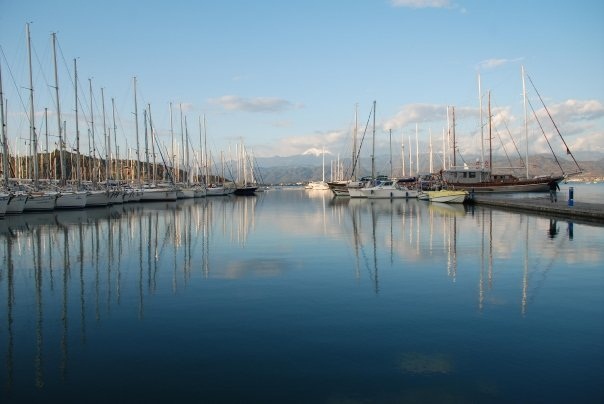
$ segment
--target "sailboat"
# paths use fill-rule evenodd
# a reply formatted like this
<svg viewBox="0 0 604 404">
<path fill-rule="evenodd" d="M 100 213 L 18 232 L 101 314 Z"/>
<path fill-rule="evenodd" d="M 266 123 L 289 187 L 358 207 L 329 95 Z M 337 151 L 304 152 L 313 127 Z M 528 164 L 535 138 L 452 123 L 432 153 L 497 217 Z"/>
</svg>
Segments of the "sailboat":
<svg viewBox="0 0 604 404">
<path fill-rule="evenodd" d="M 10 190 L 9 177 L 9 160 L 10 156 L 8 150 L 4 110 L 4 97 L 2 88 L 1 65 L 0 67 L 0 112 L 1 138 L 3 149 L 2 167 L 4 183 L 2 190 L 0 193 L 0 209 L 1 215 L 22 213 L 28 196 L 22 192 L 15 192 Z"/>
<path fill-rule="evenodd" d="M 511 174 L 494 172 L 492 162 L 492 151 L 490 145 L 492 129 L 489 92 L 489 118 L 488 122 L 489 128 L 489 160 L 482 162 L 478 161 L 475 167 L 465 164 L 461 166 L 455 166 L 455 145 L 453 153 L 453 166 L 443 172 L 443 180 L 447 186 L 477 193 L 506 193 L 529 192 L 549 192 L 549 186 L 552 182 L 559 183 L 567 177 L 552 150 L 557 163 L 562 171 L 562 175 L 542 175 L 531 178 L 528 174 L 528 127 L 526 109 L 527 100 L 526 96 L 524 67 L 522 73 L 525 116 L 525 134 L 527 145 L 527 154 L 525 163 L 526 169 L 526 178 L 519 178 Z M 539 97 L 552 122 L 553 120 L 540 96 Z M 568 154 L 572 155 L 567 145 L 566 149 Z M 558 130 L 560 136 L 566 147 L 566 143 Z M 575 160 L 579 172 L 582 171 Z M 558 129 L 554 122 L 554 127 Z"/>
<path fill-rule="evenodd" d="M 330 189 L 329 185 L 325 182 L 325 150 L 323 146 L 322 153 L 322 180 L 320 181 L 314 181 L 309 183 L 310 189 L 315 190 L 328 190 Z"/>
<path fill-rule="evenodd" d="M 77 185 L 75 189 L 70 189 L 65 186 L 65 172 L 61 171 L 61 181 L 63 185 L 60 189 L 56 201 L 55 208 L 60 209 L 71 209 L 84 208 L 86 205 L 87 191 L 79 189 L 81 185 L 80 158 L 79 144 L 78 113 L 77 79 L 77 68 L 76 59 L 74 59 L 75 91 L 75 109 L 77 154 L 76 169 Z M 64 141 L 60 142 L 61 153 L 64 153 Z M 54 52 L 55 58 L 55 80 L 57 76 L 56 69 L 56 52 Z M 56 86 L 57 92 L 57 106 L 59 105 L 58 92 L 58 81 Z M 57 112 L 57 118 L 59 122 L 59 129 L 60 127 L 60 114 Z M 53 33 L 53 46 L 55 43 L 54 39 L 55 37 Z"/>
<path fill-rule="evenodd" d="M 58 192 L 40 190 L 39 184 L 39 175 L 37 153 L 37 137 L 35 129 L 34 114 L 33 80 L 32 73 L 31 44 L 29 24 L 26 24 L 26 29 L 28 49 L 29 79 L 30 103 L 30 114 L 29 118 L 30 124 L 30 136 L 33 146 L 33 188 L 27 184 L 21 184 L 21 190 L 26 191 L 28 194 L 24 208 L 24 211 L 50 211 L 54 209 Z"/>
<path fill-rule="evenodd" d="M 252 163 L 252 159 L 248 155 L 248 154 L 242 142 L 240 149 L 240 153 L 239 160 L 240 170 L 238 170 L 241 174 L 241 180 L 234 190 L 234 195 L 243 196 L 249 196 L 254 195 L 258 187 L 255 183 L 254 178 L 254 172 Z"/>
</svg>

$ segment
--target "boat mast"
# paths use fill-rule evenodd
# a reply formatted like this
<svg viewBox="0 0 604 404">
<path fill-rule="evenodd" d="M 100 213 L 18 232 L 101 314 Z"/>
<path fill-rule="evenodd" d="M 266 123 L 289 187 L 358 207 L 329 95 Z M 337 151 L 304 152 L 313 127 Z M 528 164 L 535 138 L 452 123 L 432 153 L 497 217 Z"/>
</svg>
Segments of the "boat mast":
<svg viewBox="0 0 604 404">
<path fill-rule="evenodd" d="M 405 134 L 401 133 L 401 151 L 402 169 L 402 177 L 405 177 L 405 159 L 404 140 L 404 135 Z"/>
<path fill-rule="evenodd" d="M 135 122 L 136 144 L 136 157 L 137 161 L 136 163 L 137 179 L 139 188 L 141 184 L 140 165 L 140 154 L 139 131 L 138 115 L 137 98 L 137 82 L 136 77 L 133 77 L 134 97 L 134 110 Z"/>
<path fill-rule="evenodd" d="M 357 177 L 356 176 L 356 166 L 355 161 L 356 159 L 357 149 L 358 123 L 358 103 L 356 103 L 355 106 L 355 125 L 354 129 L 353 138 L 352 156 L 351 163 L 353 168 L 352 171 L 352 177 L 353 181 L 356 181 Z"/>
<path fill-rule="evenodd" d="M 37 142 L 35 130 L 34 109 L 34 96 L 32 67 L 31 52 L 31 44 L 30 35 L 29 24 L 26 24 L 26 29 L 28 49 L 29 76 L 30 96 L 30 144 L 33 145 L 33 168 L 34 172 L 33 174 L 34 186 L 37 190 L 38 186 L 38 179 L 39 173 L 38 173 L 37 150 Z"/>
<path fill-rule="evenodd" d="M 373 130 L 372 151 L 371 162 L 372 168 L 372 179 L 375 179 L 375 132 L 376 112 L 376 102 L 374 99 L 373 106 Z"/>
<path fill-rule="evenodd" d="M 492 162 L 492 117 L 491 112 L 490 93 L 490 89 L 488 92 L 488 119 L 489 127 L 488 131 L 489 137 L 489 166 L 491 170 L 493 165 Z"/>
<path fill-rule="evenodd" d="M 155 186 L 156 182 L 156 170 L 157 172 L 156 165 L 155 142 L 154 130 L 152 122 L 151 112 L 151 108 L 149 103 L 148 105 L 149 115 L 149 123 L 151 140 L 151 144 L 153 163 L 152 181 Z"/>
<path fill-rule="evenodd" d="M 392 131 L 393 130 L 389 129 L 389 154 L 390 162 L 389 160 L 390 166 L 390 178 L 394 177 L 393 176 L 392 154 Z"/>
<path fill-rule="evenodd" d="M 92 151 L 93 165 L 91 179 L 94 186 L 96 187 L 97 182 L 96 179 L 96 163 L 97 165 L 96 152 L 95 138 L 94 129 L 94 118 L 93 103 L 92 80 L 93 79 L 89 78 L 90 105 L 91 124 L 91 128 L 90 133 L 92 140 Z"/>
<path fill-rule="evenodd" d="M 145 158 L 146 158 L 145 162 L 146 162 L 145 167 L 146 179 L 145 181 L 148 185 L 149 181 L 149 159 L 148 138 L 148 134 L 147 115 L 147 111 L 148 110 L 144 109 L 144 116 L 145 148 Z"/>
<path fill-rule="evenodd" d="M 65 159 L 63 151 L 63 129 L 61 123 L 61 114 L 60 105 L 59 88 L 58 73 L 56 51 L 56 33 L 52 33 L 53 55 L 54 66 L 55 86 L 56 101 L 57 111 L 57 125 L 59 141 L 60 162 L 61 174 L 61 179 L 63 179 L 65 174 Z"/>
<path fill-rule="evenodd" d="M 105 171 L 105 175 L 106 185 L 109 186 L 110 172 L 110 161 L 109 163 L 110 155 L 110 142 L 109 137 L 107 134 L 106 121 L 106 117 L 104 97 L 104 88 L 101 88 L 102 109 L 103 123 L 103 134 L 106 146 Z"/>
<path fill-rule="evenodd" d="M 527 180 L 529 177 L 529 157 L 528 150 L 529 146 L 528 133 L 528 119 L 527 104 L 526 91 L 525 78 L 524 67 L 522 64 L 521 69 L 522 80 L 523 96 L 524 120 L 525 144 L 525 156 L 526 176 Z"/>
<path fill-rule="evenodd" d="M 170 123 L 171 145 L 171 157 L 170 155 L 171 164 L 177 168 L 176 160 L 175 147 L 174 138 L 173 123 L 173 119 L 172 102 L 170 102 L 169 105 L 169 115 Z"/>
<path fill-rule="evenodd" d="M 188 133 L 187 118 L 185 115 L 184 119 L 185 125 L 185 143 L 183 149 L 184 156 L 182 157 L 186 160 L 185 161 L 183 169 L 184 180 L 186 181 L 187 186 L 190 186 L 190 171 L 189 162 Z"/>
<path fill-rule="evenodd" d="M 452 133 L 453 153 L 453 167 L 456 167 L 456 148 L 455 119 L 455 107 L 453 106 L 451 107 L 452 115 Z"/>
<path fill-rule="evenodd" d="M 0 65 L 0 118 L 2 141 L 3 151 L 2 168 L 3 170 L 4 184 L 7 188 L 9 185 L 9 158 L 7 141 L 6 132 L 6 127 L 4 111 L 4 97 L 2 87 L 1 64 Z"/>
<path fill-rule="evenodd" d="M 208 153 L 207 148 L 207 134 L 206 117 L 204 113 L 203 118 L 203 130 L 204 144 L 203 148 L 204 154 L 204 161 L 205 181 L 204 181 L 206 188 L 208 187 L 210 183 L 209 174 Z"/>
<path fill-rule="evenodd" d="M 432 133 L 430 128 L 429 135 L 429 172 L 432 173 L 433 171 L 433 156 L 432 137 Z"/>
<path fill-rule="evenodd" d="M 482 101 L 481 86 L 481 82 L 480 73 L 478 73 L 478 85 L 479 107 L 479 112 L 481 139 L 481 163 L 483 169 L 484 167 L 484 137 L 483 114 Z"/>
<path fill-rule="evenodd" d="M 120 172 L 120 166 L 119 168 L 120 162 L 119 147 L 117 144 L 117 128 L 115 118 L 115 105 L 114 98 L 111 99 L 112 105 L 112 115 L 113 125 L 114 143 L 114 147 L 116 148 L 115 171 L 115 175 L 117 182 L 118 180 L 118 186 L 121 179 Z"/>
<path fill-rule="evenodd" d="M 416 130 L 415 134 L 416 146 L 416 176 L 420 175 L 419 174 L 419 153 L 418 134 L 418 125 L 416 122 Z"/>
<path fill-rule="evenodd" d="M 76 155 L 77 159 L 76 164 L 76 178 L 77 190 L 81 190 L 81 179 L 80 144 L 80 139 L 78 117 L 78 100 L 77 85 L 78 81 L 77 70 L 77 59 L 74 58 L 74 76 L 75 84 L 74 82 L 75 94 L 75 115 L 76 137 Z"/>
</svg>

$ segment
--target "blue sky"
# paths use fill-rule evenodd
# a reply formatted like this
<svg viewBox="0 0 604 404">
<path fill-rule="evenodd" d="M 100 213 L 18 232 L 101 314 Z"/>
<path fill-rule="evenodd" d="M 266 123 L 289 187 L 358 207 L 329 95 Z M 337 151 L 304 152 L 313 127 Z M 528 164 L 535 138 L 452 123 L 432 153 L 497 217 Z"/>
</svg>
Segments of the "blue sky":
<svg viewBox="0 0 604 404">
<path fill-rule="evenodd" d="M 560 1 L 397 0 L 213 1 L 62 1 L 0 0 L 0 38 L 3 87 L 8 103 L 8 136 L 12 148 L 24 150 L 29 126 L 25 113 L 28 109 L 28 76 L 25 25 L 30 22 L 34 60 L 36 126 L 43 135 L 43 110 L 48 107 L 51 144 L 57 130 L 50 34 L 56 32 L 60 48 L 59 79 L 62 119 L 67 121 L 67 142 L 75 145 L 73 58 L 78 60 L 81 148 L 87 151 L 90 116 L 89 78 L 92 78 L 95 134 L 102 134 L 100 88 L 104 88 L 108 125 L 112 127 L 111 98 L 115 103 L 120 154 L 136 146 L 132 78 L 137 76 L 141 145 L 143 132 L 142 108 L 150 103 L 154 124 L 162 145 L 171 148 L 169 103 L 173 103 L 174 133 L 180 143 L 180 107 L 184 113 L 194 148 L 199 148 L 199 118 L 206 114 L 208 143 L 213 152 L 226 151 L 242 140 L 257 157 L 286 156 L 324 148 L 331 154 L 349 156 L 356 104 L 361 134 L 375 99 L 377 103 L 376 143 L 379 151 L 387 152 L 392 129 L 393 148 L 398 151 L 402 141 L 415 147 L 416 126 L 419 146 L 425 152 L 432 133 L 433 150 L 441 153 L 443 132 L 447 126 L 446 106 L 455 106 L 457 138 L 462 155 L 480 151 L 480 132 L 478 76 L 480 72 L 484 121 L 487 114 L 487 90 L 491 92 L 495 153 L 504 152 L 498 138 L 502 138 L 508 152 L 512 146 L 508 131 L 522 144 L 524 116 L 520 67 L 525 66 L 572 151 L 604 150 L 604 1 Z M 547 144 L 534 121 L 529 128 L 530 153 L 547 152 Z M 527 81 L 529 99 L 539 115 L 543 113 L 541 104 Z M 545 127 L 548 137 L 558 138 L 553 129 Z M 362 153 L 370 154 L 367 139 Z M 556 153 L 564 149 L 555 143 Z"/>
</svg>

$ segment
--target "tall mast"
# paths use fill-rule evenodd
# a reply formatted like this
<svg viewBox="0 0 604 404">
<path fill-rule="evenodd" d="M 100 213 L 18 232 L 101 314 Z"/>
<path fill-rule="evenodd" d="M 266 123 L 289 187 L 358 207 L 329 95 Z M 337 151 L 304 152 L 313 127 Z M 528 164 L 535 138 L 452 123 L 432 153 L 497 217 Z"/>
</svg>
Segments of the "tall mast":
<svg viewBox="0 0 604 404">
<path fill-rule="evenodd" d="M 490 93 L 490 89 L 488 92 L 488 119 L 489 127 L 488 131 L 489 137 L 489 166 L 491 170 L 493 165 L 492 162 L 492 118 L 491 114 Z"/>
<path fill-rule="evenodd" d="M 190 185 L 189 158 L 188 137 L 188 131 L 187 120 L 186 116 L 184 117 L 185 121 L 185 146 L 183 149 L 185 161 L 184 168 L 187 172 L 183 171 L 187 185 L 191 186 Z"/>
<path fill-rule="evenodd" d="M 61 179 L 63 179 L 65 175 L 65 159 L 63 149 L 63 130 L 62 126 L 60 105 L 59 88 L 58 74 L 56 48 L 56 33 L 52 33 L 53 55 L 54 66 L 55 86 L 56 101 L 57 113 L 57 125 L 59 141 L 60 163 Z"/>
<path fill-rule="evenodd" d="M 429 172 L 432 173 L 433 173 L 433 157 L 432 138 L 432 133 L 430 128 L 429 135 Z"/>
<path fill-rule="evenodd" d="M 149 159 L 148 138 L 148 134 L 147 115 L 147 111 L 148 110 L 144 109 L 144 118 L 145 146 L 145 152 L 146 172 L 147 176 L 146 181 L 148 184 L 149 180 L 149 172 L 148 174 L 149 166 Z"/>
<path fill-rule="evenodd" d="M 114 145 L 115 149 L 116 147 L 115 172 L 116 179 L 118 182 L 118 186 L 119 184 L 120 179 L 121 181 L 119 162 L 120 158 L 119 153 L 119 148 L 117 144 L 117 136 L 116 134 L 117 130 L 115 118 L 115 107 L 114 98 L 111 99 L 112 105 L 112 115 L 113 125 Z"/>
<path fill-rule="evenodd" d="M 78 82 L 77 69 L 77 61 L 74 57 L 74 76 L 75 82 L 74 86 L 75 90 L 75 115 L 76 137 L 76 155 L 77 159 L 76 164 L 76 176 L 77 190 L 81 189 L 81 173 L 80 150 L 80 138 L 79 134 L 78 111 L 78 99 L 77 86 Z"/>
<path fill-rule="evenodd" d="M 171 164 L 177 169 L 174 139 L 173 122 L 172 102 L 170 102 L 169 105 L 169 117 L 170 123 L 171 145 L 171 157 L 170 155 Z"/>
<path fill-rule="evenodd" d="M 389 160 L 390 166 L 390 178 L 394 177 L 393 176 L 393 172 L 392 155 L 392 131 L 393 130 L 389 129 L 389 156 L 390 162 Z"/>
<path fill-rule="evenodd" d="M 353 136 L 353 141 L 352 154 L 351 165 L 353 168 L 352 177 L 353 181 L 356 181 L 356 163 L 357 147 L 358 125 L 358 103 L 356 103 L 355 106 L 355 124 Z"/>
<path fill-rule="evenodd" d="M 110 169 L 109 163 L 110 153 L 110 142 L 108 134 L 107 136 L 106 121 L 106 117 L 104 97 L 104 89 L 101 87 L 102 110 L 103 122 L 103 134 L 106 146 L 105 167 L 105 174 L 106 184 L 109 185 Z"/>
<path fill-rule="evenodd" d="M 3 169 L 4 184 L 7 188 L 9 184 L 9 158 L 7 141 L 6 132 L 6 127 L 4 109 L 4 97 L 2 87 L 1 64 L 0 62 L 0 117 L 1 131 L 3 150 L 3 157 L 2 161 L 3 165 L 2 167 Z"/>
<path fill-rule="evenodd" d="M 34 175 L 33 173 L 34 186 L 37 190 L 38 186 L 38 179 L 39 173 L 38 173 L 37 150 L 37 142 L 35 130 L 34 108 L 33 81 L 32 67 L 31 52 L 31 42 L 30 37 L 29 24 L 26 24 L 26 29 L 28 49 L 29 76 L 30 96 L 30 142 L 33 146 L 33 165 Z"/>
<path fill-rule="evenodd" d="M 48 171 L 45 172 L 47 173 L 43 173 L 43 177 L 44 176 L 48 179 L 50 179 L 50 158 L 48 152 L 48 140 L 49 136 L 48 125 L 48 108 L 45 108 L 45 154 L 47 154 L 49 158 L 48 165 Z M 44 168 L 44 161 L 42 161 L 42 165 Z"/>
<path fill-rule="evenodd" d="M 457 166 L 456 161 L 456 145 L 455 120 L 455 107 L 451 107 L 452 113 L 452 133 L 453 153 L 453 167 Z"/>
<path fill-rule="evenodd" d="M 182 168 L 179 172 L 179 181 L 181 182 L 184 180 L 180 177 L 180 173 L 182 169 L 183 178 L 185 174 L 184 170 L 186 169 L 184 161 L 185 156 L 184 153 L 184 134 L 185 130 L 183 124 L 183 116 L 182 103 L 179 103 L 180 115 L 181 137 L 180 159 L 179 164 Z"/>
<path fill-rule="evenodd" d="M 525 156 L 526 176 L 527 180 L 529 177 L 529 158 L 528 149 L 529 145 L 528 134 L 528 123 L 527 104 L 525 78 L 524 66 L 521 66 L 522 81 L 523 95 L 524 119 L 525 142 L 526 142 Z"/>
<path fill-rule="evenodd" d="M 97 164 L 96 153 L 95 137 L 94 128 L 94 118 L 93 101 L 92 80 L 93 79 L 89 78 L 89 82 L 90 104 L 91 128 L 90 133 L 92 140 L 92 155 L 93 165 L 91 179 L 96 188 L 97 183 L 95 174 L 96 168 L 96 162 Z"/>
<path fill-rule="evenodd" d="M 140 168 L 140 155 L 139 132 L 138 114 L 137 97 L 137 91 L 136 93 L 137 86 L 137 82 L 136 77 L 133 78 L 134 96 L 134 110 L 135 122 L 136 144 L 136 158 L 137 162 L 136 163 L 137 180 L 139 187 L 141 183 Z"/>
<path fill-rule="evenodd" d="M 405 169 L 405 159 L 404 140 L 404 135 L 405 134 L 401 133 L 401 152 L 402 170 L 402 177 L 404 177 L 406 176 Z"/>
<path fill-rule="evenodd" d="M 409 150 L 409 175 L 411 176 L 413 172 L 413 166 L 412 153 L 412 149 L 411 136 L 410 134 L 408 138 Z"/>
<path fill-rule="evenodd" d="M 205 175 L 205 179 L 204 183 L 206 187 L 210 184 L 209 173 L 208 151 L 207 150 L 207 130 L 206 117 L 204 113 L 203 118 L 203 125 L 204 147 L 203 145 L 204 153 Z"/>
<path fill-rule="evenodd" d="M 375 132 L 376 112 L 376 102 L 374 99 L 373 106 L 373 131 L 372 152 L 371 161 L 372 169 L 372 178 L 375 179 Z"/>
<path fill-rule="evenodd" d="M 419 175 L 419 153 L 418 134 L 418 125 L 416 122 L 416 131 L 415 135 L 416 145 L 416 176 Z"/>
<path fill-rule="evenodd" d="M 483 115 L 482 101 L 481 86 L 481 81 L 480 74 L 478 74 L 478 85 L 479 107 L 479 117 L 480 121 L 481 141 L 481 165 L 484 169 L 484 136 Z"/>
<path fill-rule="evenodd" d="M 154 130 L 152 122 L 151 112 L 151 108 L 149 103 L 148 105 L 149 115 L 149 124 L 151 140 L 151 147 L 153 162 L 153 166 L 152 179 L 154 185 L 156 182 L 156 164 L 155 143 Z"/>
</svg>

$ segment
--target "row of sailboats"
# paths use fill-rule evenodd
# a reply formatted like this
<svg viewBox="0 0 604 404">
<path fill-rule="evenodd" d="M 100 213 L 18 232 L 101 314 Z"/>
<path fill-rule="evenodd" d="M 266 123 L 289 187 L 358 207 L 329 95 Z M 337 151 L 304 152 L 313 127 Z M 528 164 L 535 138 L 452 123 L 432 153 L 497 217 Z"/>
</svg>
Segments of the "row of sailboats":
<svg viewBox="0 0 604 404">
<path fill-rule="evenodd" d="M 153 124 L 150 104 L 144 109 L 145 135 L 145 163 L 141 163 L 138 119 L 138 103 L 136 91 L 136 76 L 133 81 L 134 93 L 134 109 L 136 140 L 136 158 L 127 160 L 128 167 L 123 166 L 124 160 L 120 160 L 115 113 L 115 100 L 111 98 L 113 125 L 109 129 L 107 124 L 104 92 L 101 87 L 102 123 L 106 154 L 104 160 L 97 152 L 95 134 L 92 83 L 90 78 L 90 128 L 88 133 L 92 154 L 87 157 L 80 155 L 80 141 L 77 60 L 73 61 L 74 72 L 75 114 L 75 146 L 69 154 L 65 149 L 67 130 L 61 115 L 57 61 L 57 42 L 55 33 L 51 34 L 54 68 L 54 84 L 57 122 L 58 154 L 53 152 L 54 162 L 48 151 L 48 112 L 46 108 L 46 154 L 39 152 L 39 134 L 35 127 L 34 90 L 32 67 L 32 53 L 29 23 L 26 30 L 29 72 L 29 110 L 28 115 L 30 156 L 20 160 L 17 155 L 11 156 L 8 145 L 5 104 L 0 65 L 0 118 L 2 125 L 2 181 L 0 191 L 0 218 L 6 214 L 17 214 L 29 211 L 48 211 L 56 209 L 69 209 L 110 205 L 118 203 L 145 201 L 172 201 L 179 199 L 231 194 L 233 190 L 222 187 L 218 193 L 215 186 L 208 192 L 209 175 L 206 150 L 206 167 L 204 175 L 197 175 L 195 184 L 189 161 L 189 139 L 185 116 L 183 128 L 181 108 L 181 131 L 186 138 L 182 146 L 186 162 L 175 179 L 171 157 L 162 151 Z M 156 163 L 156 150 L 162 158 L 162 164 Z M 23 162 L 25 163 L 27 175 L 21 175 Z M 54 179 L 51 175 L 52 163 L 54 163 Z M 67 155 L 73 161 L 67 165 Z M 151 154 L 154 162 L 149 162 Z M 18 165 L 20 174 L 16 175 Z M 111 140 L 113 131 L 114 145 Z M 205 134 L 205 120 L 204 116 L 204 138 Z M 87 179 L 83 174 L 87 170 Z"/>
<path fill-rule="evenodd" d="M 329 183 L 331 189 L 335 196 L 347 196 L 353 198 L 382 199 L 417 198 L 438 202 L 453 203 L 463 203 L 466 199 L 468 192 L 464 191 L 456 191 L 438 190 L 423 192 L 416 182 L 415 178 L 394 178 L 392 171 L 392 151 L 390 151 L 390 159 L 391 171 L 390 176 L 382 175 L 376 175 L 375 164 L 375 159 L 376 101 L 374 101 L 371 113 L 373 117 L 373 128 L 371 162 L 371 176 L 364 177 L 357 181 L 355 175 L 355 170 L 359 156 L 360 148 L 356 149 L 357 127 L 357 114 L 355 109 L 355 126 L 353 138 L 352 177 L 351 181 L 337 181 Z"/>
</svg>

